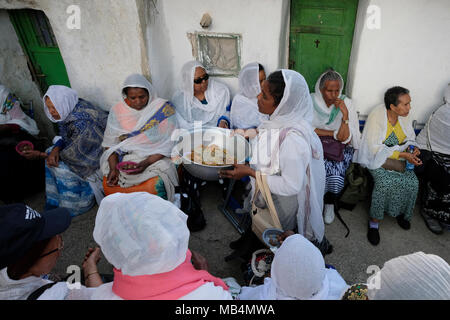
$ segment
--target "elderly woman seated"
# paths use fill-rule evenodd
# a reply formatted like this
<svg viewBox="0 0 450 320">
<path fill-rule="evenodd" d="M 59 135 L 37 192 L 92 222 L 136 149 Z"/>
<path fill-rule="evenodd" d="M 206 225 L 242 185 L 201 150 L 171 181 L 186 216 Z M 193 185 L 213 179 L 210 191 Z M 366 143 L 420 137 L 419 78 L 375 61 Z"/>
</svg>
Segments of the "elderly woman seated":
<svg viewBox="0 0 450 320">
<path fill-rule="evenodd" d="M 184 129 L 189 129 L 193 127 L 195 122 L 201 122 L 201 126 L 210 126 L 215 127 L 230 128 L 229 112 L 231 103 L 229 90 L 226 85 L 210 78 L 203 65 L 196 61 L 189 61 L 182 68 L 181 74 L 182 78 L 182 88 L 174 94 L 172 101 L 176 109 L 180 127 Z"/>
<path fill-rule="evenodd" d="M 430 118 L 424 129 L 420 133 L 417 138 L 417 142 L 421 152 L 420 157 L 424 164 L 423 166 L 415 167 L 415 171 L 419 178 L 423 187 L 422 202 L 422 215 L 428 228 L 434 233 L 438 234 L 442 234 L 445 229 L 450 230 L 450 140 L 449 136 L 450 132 L 450 84 L 446 89 L 444 100 L 445 103 L 436 110 Z"/>
<path fill-rule="evenodd" d="M 122 90 L 123 100 L 114 106 L 110 111 L 102 146 L 106 149 L 100 160 L 102 172 L 104 176 L 103 185 L 106 195 L 118 192 L 125 193 L 144 191 L 158 195 L 163 198 L 174 202 L 175 187 L 178 183 L 178 178 L 175 166 L 169 158 L 173 147 L 171 136 L 177 125 L 175 111 L 170 102 L 164 99 L 158 98 L 153 87 L 142 75 L 132 74 L 125 80 Z M 128 167 L 118 166 L 120 164 Z"/>
<path fill-rule="evenodd" d="M 79 99 L 76 90 L 63 86 L 50 86 L 44 97 L 45 113 L 50 120 L 59 124 L 59 136 L 54 138 L 54 146 L 49 150 L 46 165 L 46 205 L 48 209 L 55 207 L 64 207 L 69 209 L 72 215 L 78 215 L 88 211 L 95 203 L 99 203 L 104 196 L 101 181 L 101 174 L 99 168 L 99 162 L 102 151 L 101 145 L 108 115 L 105 111 L 83 99 Z"/>
<path fill-rule="evenodd" d="M 215 80 L 210 78 L 203 65 L 196 61 L 189 61 L 182 67 L 181 76 L 181 89 L 174 94 L 172 101 L 175 106 L 179 127 L 184 130 L 189 130 L 195 127 L 213 127 L 230 128 L 230 121 L 229 116 L 231 103 L 229 90 L 227 86 Z M 182 207 L 185 213 L 189 215 L 188 225 L 191 232 L 198 231 L 204 228 L 206 224 L 200 202 L 200 188 L 205 182 L 193 176 L 181 166 L 180 175 L 182 192 L 188 195 L 187 201 L 182 198 Z"/>
<path fill-rule="evenodd" d="M 416 145 L 414 132 L 411 121 L 407 117 L 411 108 L 410 104 L 411 98 L 407 89 L 400 87 L 394 87 L 387 90 L 384 98 L 385 104 L 377 107 L 371 112 L 366 122 L 363 134 L 361 146 L 355 155 L 355 161 L 368 168 L 374 179 L 374 188 L 372 194 L 368 232 L 368 240 L 373 245 L 378 245 L 380 239 L 379 230 L 379 221 L 383 219 L 385 212 L 396 218 L 398 223 L 403 229 L 409 230 L 418 190 L 418 180 L 413 170 L 405 168 L 405 160 L 416 167 L 422 164 L 418 156 L 420 152 Z M 409 145 L 413 148 L 413 153 L 407 152 Z"/>
<path fill-rule="evenodd" d="M 114 281 L 103 285 L 95 289 L 91 299 L 96 300 L 231 300 L 232 297 L 224 281 L 209 274 L 205 267 L 197 265 L 197 256 L 188 249 L 189 237 L 189 231 L 186 224 L 187 216 L 173 204 L 158 197 L 144 192 L 139 192 L 128 194 L 114 194 L 105 198 L 100 205 L 97 216 L 93 235 L 95 240 L 100 246 L 106 258 L 114 267 Z"/>
<path fill-rule="evenodd" d="M 314 116 L 313 125 L 323 144 L 326 175 L 324 222 L 329 224 L 334 220 L 335 212 L 337 208 L 338 199 L 344 187 L 345 174 L 353 158 L 354 149 L 359 148 L 361 134 L 360 136 L 358 117 L 350 99 L 342 94 L 344 84 L 342 76 L 337 72 L 333 70 L 328 70 L 319 77 L 315 86 L 315 92 L 311 94 L 314 107 Z"/>
<path fill-rule="evenodd" d="M 21 103 L 19 99 L 3 85 L 0 85 L 0 173 L 0 177 L 3 182 L 0 187 L 0 199 L 6 203 L 21 202 L 24 197 L 40 191 L 44 189 L 44 160 L 45 154 L 39 151 L 32 151 L 33 155 L 26 155 L 27 159 L 21 156 L 16 150 L 17 145 L 23 141 L 28 141 L 32 143 L 35 150 L 44 147 L 38 145 L 39 143 L 37 136 L 39 132 L 36 122 L 24 113 L 21 108 Z M 21 154 L 25 156 L 24 152 L 31 152 L 32 150 L 23 150 Z M 28 183 L 28 181 L 33 181 L 33 183 Z"/>
</svg>

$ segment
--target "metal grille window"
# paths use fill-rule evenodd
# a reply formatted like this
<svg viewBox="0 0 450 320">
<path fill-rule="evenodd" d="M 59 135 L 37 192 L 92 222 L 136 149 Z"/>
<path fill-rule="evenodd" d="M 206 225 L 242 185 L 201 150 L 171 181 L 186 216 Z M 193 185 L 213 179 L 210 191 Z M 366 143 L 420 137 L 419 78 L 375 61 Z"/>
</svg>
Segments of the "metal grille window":
<svg viewBox="0 0 450 320">
<path fill-rule="evenodd" d="M 196 33 L 197 51 L 197 58 L 206 68 L 211 75 L 220 76 L 237 76 L 241 68 L 240 65 L 240 50 L 241 36 L 237 34 L 223 34 L 201 33 Z"/>
</svg>

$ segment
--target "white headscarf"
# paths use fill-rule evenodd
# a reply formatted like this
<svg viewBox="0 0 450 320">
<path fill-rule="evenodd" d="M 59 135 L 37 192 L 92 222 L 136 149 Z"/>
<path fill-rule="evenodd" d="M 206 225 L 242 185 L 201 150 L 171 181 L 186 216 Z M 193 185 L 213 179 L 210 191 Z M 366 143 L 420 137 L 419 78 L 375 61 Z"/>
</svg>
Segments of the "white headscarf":
<svg viewBox="0 0 450 320">
<path fill-rule="evenodd" d="M 194 77 L 196 68 L 199 67 L 205 69 L 203 65 L 196 61 L 189 61 L 182 68 L 181 74 L 182 82 L 181 90 L 175 93 L 172 100 L 173 103 L 176 108 L 178 120 L 180 127 L 184 129 L 190 129 L 193 125 L 195 121 L 201 121 L 203 126 L 211 126 L 216 127 L 218 119 L 226 113 L 226 109 L 230 102 L 230 94 L 229 89 L 225 85 L 210 78 L 208 81 L 208 88 L 205 93 L 205 96 L 208 104 L 204 105 L 194 96 Z"/>
<path fill-rule="evenodd" d="M 327 107 L 320 90 L 320 82 L 322 78 L 327 72 L 324 72 L 317 81 L 315 87 L 315 92 L 311 94 L 314 105 L 314 112 L 313 127 L 325 130 L 334 131 L 336 136 L 341 125 L 343 115 L 340 111 L 336 116 L 333 122 L 327 125 L 331 112 L 335 108 L 334 104 L 329 107 Z M 360 145 L 361 135 L 359 129 L 359 122 L 357 112 L 353 107 L 351 99 L 345 97 L 344 102 L 347 108 L 349 117 L 349 127 L 351 136 L 350 143 L 354 149 L 358 149 Z M 341 97 L 344 85 L 343 77 L 338 72 L 334 71 L 340 78 L 340 86 L 339 97 Z"/>
<path fill-rule="evenodd" d="M 450 267 L 448 263 L 437 255 L 427 254 L 420 252 L 398 257 L 390 260 L 386 262 L 381 270 L 369 278 L 369 282 L 374 284 L 369 285 L 368 296 L 370 300 L 450 300 Z M 380 281 L 371 281 L 370 279 L 380 279 Z M 377 282 L 380 288 L 374 288 Z"/>
<path fill-rule="evenodd" d="M 67 117 L 72 111 L 75 107 L 79 100 L 78 95 L 76 91 L 68 87 L 60 85 L 53 85 L 48 88 L 46 93 L 43 98 L 44 106 L 44 110 L 49 120 L 55 123 L 64 121 Z M 48 96 L 58 112 L 60 116 L 60 120 L 55 120 L 51 115 L 45 103 L 45 98 Z"/>
<path fill-rule="evenodd" d="M 172 124 L 167 121 L 134 137 L 132 137 L 120 142 L 119 137 L 141 129 L 147 122 L 167 101 L 157 97 L 155 90 L 148 80 L 139 74 L 133 74 L 126 79 L 123 85 L 122 89 L 132 87 L 142 88 L 147 90 L 149 94 L 149 98 L 147 106 L 140 110 L 136 110 L 128 106 L 124 99 L 113 107 L 110 111 L 102 145 L 104 147 L 108 148 L 101 157 L 102 171 L 106 176 L 109 171 L 108 159 L 111 154 L 119 149 L 124 152 L 131 153 L 142 160 L 152 154 L 161 154 L 165 156 L 170 156 L 173 146 L 173 142 L 170 138 L 176 124 Z"/>
<path fill-rule="evenodd" d="M 232 128 L 245 129 L 256 127 L 260 125 L 263 120 L 268 120 L 268 116 L 260 113 L 257 103 L 257 97 L 261 91 L 259 80 L 259 64 L 256 62 L 252 62 L 243 67 L 239 74 L 239 87 L 240 91 L 233 99 L 230 115 Z"/>
<path fill-rule="evenodd" d="M 20 102 L 21 101 L 17 100 L 12 108 L 13 109 L 8 110 L 5 114 L 0 113 L 0 124 L 16 124 L 18 125 L 32 135 L 38 135 L 39 131 L 35 121 L 26 115 L 22 110 L 20 106 Z M 0 85 L 0 110 L 3 106 L 10 93 L 9 89 L 2 85 Z"/>
<path fill-rule="evenodd" d="M 363 166 L 369 169 L 378 169 L 383 165 L 387 158 L 393 155 L 394 151 L 398 151 L 403 152 L 410 145 L 417 145 L 415 141 L 416 136 L 411 121 L 408 117 L 398 117 L 398 121 L 406 137 L 403 145 L 398 145 L 390 147 L 386 146 L 384 143 L 386 137 L 388 120 L 387 115 L 387 110 L 384 104 L 376 107 L 369 115 L 365 124 L 361 141 L 361 145 L 359 149 L 355 151 L 353 161 L 359 163 Z"/>
<path fill-rule="evenodd" d="M 325 262 L 321 253 L 313 244 L 301 235 L 297 234 L 288 237 L 276 251 L 271 267 L 271 278 L 266 278 L 263 285 L 251 288 L 243 286 L 239 299 L 244 300 L 318 300 L 339 299 L 341 291 L 346 288 L 346 284 L 342 277 L 333 270 L 327 270 L 325 267 Z"/>
<path fill-rule="evenodd" d="M 420 149 L 424 149 L 430 151 L 442 153 L 450 156 L 450 137 L 449 139 L 450 131 L 450 83 L 446 89 L 444 100 L 444 104 L 439 107 L 430 118 L 426 125 L 419 134 L 416 140 Z M 428 136 L 430 141 L 428 142 Z"/>
<path fill-rule="evenodd" d="M 100 246 L 106 258 L 116 269 L 121 270 L 124 275 L 134 276 L 158 274 L 171 271 L 185 261 L 188 248 L 189 232 L 186 223 L 188 217 L 173 204 L 157 196 L 144 192 L 137 192 L 128 194 L 116 193 L 104 198 L 99 207 L 95 223 L 93 235 L 95 240 Z"/>
<path fill-rule="evenodd" d="M 298 232 L 310 239 L 311 235 L 320 242 L 323 238 L 325 229 L 322 216 L 325 179 L 325 173 L 322 144 L 311 125 L 313 117 L 312 102 L 307 83 L 302 75 L 295 71 L 289 70 L 281 70 L 285 83 L 284 95 L 278 106 L 268 120 L 263 122 L 258 128 L 259 132 L 252 154 L 251 164 L 264 173 L 270 175 L 276 174 L 279 170 L 279 135 L 282 129 L 289 129 L 289 134 L 295 134 L 302 137 L 311 148 L 311 157 L 307 159 L 299 159 L 298 155 L 292 154 L 292 161 L 304 161 L 308 170 L 305 174 L 306 186 L 310 196 L 303 192 L 298 193 L 299 209 L 297 216 Z M 269 167 L 262 167 L 261 164 L 267 164 L 271 163 Z M 309 221 L 305 231 L 305 221 Z"/>
</svg>

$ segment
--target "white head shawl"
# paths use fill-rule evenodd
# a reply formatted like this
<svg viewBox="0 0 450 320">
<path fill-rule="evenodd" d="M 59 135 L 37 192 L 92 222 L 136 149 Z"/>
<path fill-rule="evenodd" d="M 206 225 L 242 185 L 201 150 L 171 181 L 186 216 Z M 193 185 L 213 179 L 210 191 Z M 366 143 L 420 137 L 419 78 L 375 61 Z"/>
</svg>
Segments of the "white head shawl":
<svg viewBox="0 0 450 320">
<path fill-rule="evenodd" d="M 387 131 L 387 124 L 388 120 L 387 115 L 387 110 L 384 104 L 376 107 L 369 115 L 365 124 L 361 141 L 361 145 L 359 149 L 355 151 L 353 161 L 359 163 L 363 166 L 369 169 L 378 169 L 383 165 L 387 158 L 393 155 L 394 151 L 398 151 L 403 152 L 410 145 L 417 145 L 415 141 L 416 137 L 411 121 L 408 116 L 406 117 L 398 117 L 398 121 L 406 137 L 403 145 L 398 145 L 390 147 L 386 146 L 384 143 Z"/>
<path fill-rule="evenodd" d="M 43 98 L 44 106 L 44 110 L 49 120 L 55 123 L 64 121 L 67 117 L 72 111 L 75 107 L 79 100 L 78 95 L 76 91 L 68 87 L 60 85 L 53 85 L 49 87 L 49 88 Z M 45 103 L 46 97 L 49 97 L 58 112 L 60 116 L 60 120 L 55 120 L 51 115 Z"/>
<path fill-rule="evenodd" d="M 384 264 L 383 268 L 369 279 L 369 285 L 368 296 L 370 300 L 450 300 L 450 267 L 448 263 L 438 256 L 421 252 L 416 253 L 398 257 L 390 260 Z M 379 286 L 377 290 L 376 286 L 377 282 Z M 379 279 L 376 281 L 372 280 Z"/>
<path fill-rule="evenodd" d="M 126 102 L 123 100 L 112 108 L 109 115 L 102 146 L 110 149 L 105 151 L 100 160 L 103 173 L 107 175 L 109 171 L 108 157 L 117 150 L 121 150 L 132 154 L 141 160 L 153 154 L 161 154 L 165 156 L 170 156 L 173 146 L 171 135 L 176 125 L 168 122 L 148 130 L 143 133 L 120 142 L 119 137 L 141 129 L 148 121 L 167 101 L 157 97 L 156 92 L 148 80 L 139 74 L 134 74 L 127 77 L 122 88 L 135 87 L 146 89 L 149 94 L 149 100 L 147 106 L 140 110 L 136 110 L 128 106 Z"/>
<path fill-rule="evenodd" d="M 288 134 L 299 134 L 295 131 L 300 132 L 302 137 L 311 148 L 311 157 L 307 159 L 299 159 L 297 155 L 291 155 L 293 161 L 305 161 L 306 173 L 306 188 L 309 193 L 303 191 L 298 194 L 299 208 L 297 215 L 298 232 L 309 239 L 313 237 L 320 242 L 323 238 L 325 229 L 322 216 L 325 179 L 325 173 L 322 144 L 311 125 L 313 117 L 312 102 L 307 83 L 302 75 L 295 71 L 289 70 L 281 70 L 285 83 L 284 95 L 278 106 L 272 115 L 258 127 L 259 133 L 256 144 L 253 150 L 251 163 L 259 170 L 269 175 L 276 174 L 279 170 L 279 135 L 282 129 L 291 129 Z M 262 164 L 270 164 L 270 167 L 262 167 Z"/>
<path fill-rule="evenodd" d="M 26 115 L 22 110 L 20 106 L 20 102 L 18 99 L 15 103 L 12 109 L 11 109 L 4 114 L 0 114 L 0 124 L 16 124 L 18 125 L 32 135 L 38 135 L 39 131 L 35 121 Z M 2 108 L 7 98 L 10 93 L 9 89 L 2 85 L 0 85 L 0 109 Z"/>
<path fill-rule="evenodd" d="M 100 246 L 106 258 L 116 269 L 121 270 L 124 275 L 134 276 L 158 274 L 172 271 L 186 259 L 189 239 L 189 231 L 186 224 L 187 216 L 173 204 L 157 196 L 144 192 L 137 192 L 128 194 L 116 193 L 104 198 L 100 204 L 96 219 L 93 235 L 95 240 Z"/>
<path fill-rule="evenodd" d="M 416 140 L 420 149 L 424 149 L 430 151 L 442 153 L 450 156 L 450 139 L 448 138 L 450 130 L 450 83 L 446 89 L 444 100 L 444 104 L 438 108 L 430 118 L 428 122 L 425 127 L 421 131 Z M 431 140 L 428 143 L 428 133 Z"/>
<path fill-rule="evenodd" d="M 317 81 L 315 87 L 315 92 L 311 94 L 314 106 L 314 117 L 312 125 L 313 127 L 325 130 L 334 131 L 336 136 L 340 128 L 343 116 L 341 111 L 337 114 L 333 122 L 327 125 L 331 112 L 335 108 L 334 104 L 329 107 L 326 104 L 320 90 L 320 84 L 322 77 L 328 72 L 324 72 Z M 358 149 L 360 145 L 361 135 L 359 129 L 359 122 L 357 113 L 352 104 L 352 100 L 346 97 L 345 96 L 344 101 L 349 114 L 349 126 L 351 137 L 344 142 L 350 141 L 353 148 Z M 340 78 L 340 85 L 339 98 L 342 94 L 344 83 L 343 78 L 338 72 L 334 71 Z"/>
<path fill-rule="evenodd" d="M 309 241 L 301 235 L 297 234 L 288 237 L 276 251 L 271 267 L 271 277 L 265 279 L 264 284 L 256 287 L 243 287 L 239 299 L 244 300 L 323 300 L 336 298 L 330 296 L 330 285 L 324 260 L 320 251 Z"/>
<path fill-rule="evenodd" d="M 181 128 L 186 129 L 190 129 L 193 125 L 195 121 L 201 121 L 203 126 L 211 126 L 216 127 L 219 118 L 226 113 L 226 109 L 230 102 L 230 94 L 229 90 L 225 85 L 210 78 L 208 81 L 208 88 L 205 93 L 205 96 L 208 104 L 204 105 L 194 96 L 194 81 L 195 71 L 198 66 L 205 69 L 203 65 L 196 61 L 191 61 L 183 65 L 181 73 L 182 83 L 181 90 L 175 93 L 172 100 L 177 112 L 178 121 Z"/>
<path fill-rule="evenodd" d="M 230 115 L 232 128 L 246 129 L 251 128 L 258 127 L 262 121 L 267 120 L 269 116 L 260 113 L 257 103 L 257 97 L 261 91 L 259 80 L 259 64 L 256 62 L 252 62 L 243 67 L 239 74 L 239 86 L 240 92 L 233 98 Z"/>
</svg>

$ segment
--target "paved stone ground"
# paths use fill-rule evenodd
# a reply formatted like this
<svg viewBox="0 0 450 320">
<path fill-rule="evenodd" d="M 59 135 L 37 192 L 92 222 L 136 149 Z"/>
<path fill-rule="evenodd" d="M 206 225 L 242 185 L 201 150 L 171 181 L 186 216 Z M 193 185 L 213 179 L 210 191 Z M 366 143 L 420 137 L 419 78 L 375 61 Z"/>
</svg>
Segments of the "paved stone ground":
<svg viewBox="0 0 450 320">
<path fill-rule="evenodd" d="M 337 218 L 331 225 L 326 225 L 326 235 L 334 247 L 334 252 L 325 258 L 326 262 L 334 266 L 348 283 L 365 282 L 370 274 L 365 273 L 369 265 L 376 265 L 381 268 L 386 261 L 395 257 L 419 251 L 436 254 L 450 263 L 450 232 L 446 232 L 442 235 L 435 235 L 428 230 L 420 214 L 418 205 L 416 206 L 411 229 L 407 231 L 400 228 L 394 218 L 387 217 L 380 224 L 381 243 L 375 247 L 370 244 L 366 238 L 369 207 L 367 203 L 360 203 L 353 211 L 341 210 L 341 214 L 351 231 L 349 237 L 345 238 L 346 230 Z M 223 258 L 231 252 L 228 246 L 229 242 L 238 238 L 239 234 L 231 224 L 217 208 L 222 202 L 222 195 L 221 186 L 217 183 L 208 183 L 202 195 L 202 205 L 208 225 L 204 230 L 191 234 L 190 248 L 199 252 L 207 258 L 211 274 L 221 277 L 235 277 L 239 283 L 243 283 L 239 261 L 225 262 Z M 68 265 L 80 265 L 88 248 L 96 245 L 92 235 L 95 223 L 96 212 L 98 208 L 96 205 L 93 209 L 81 216 L 74 218 L 70 227 L 64 234 L 65 246 L 54 273 L 65 274 Z M 43 210 L 44 204 L 44 192 L 26 200 L 26 203 L 37 210 Z M 99 264 L 100 273 L 112 273 L 112 267 L 103 257 Z"/>
</svg>

